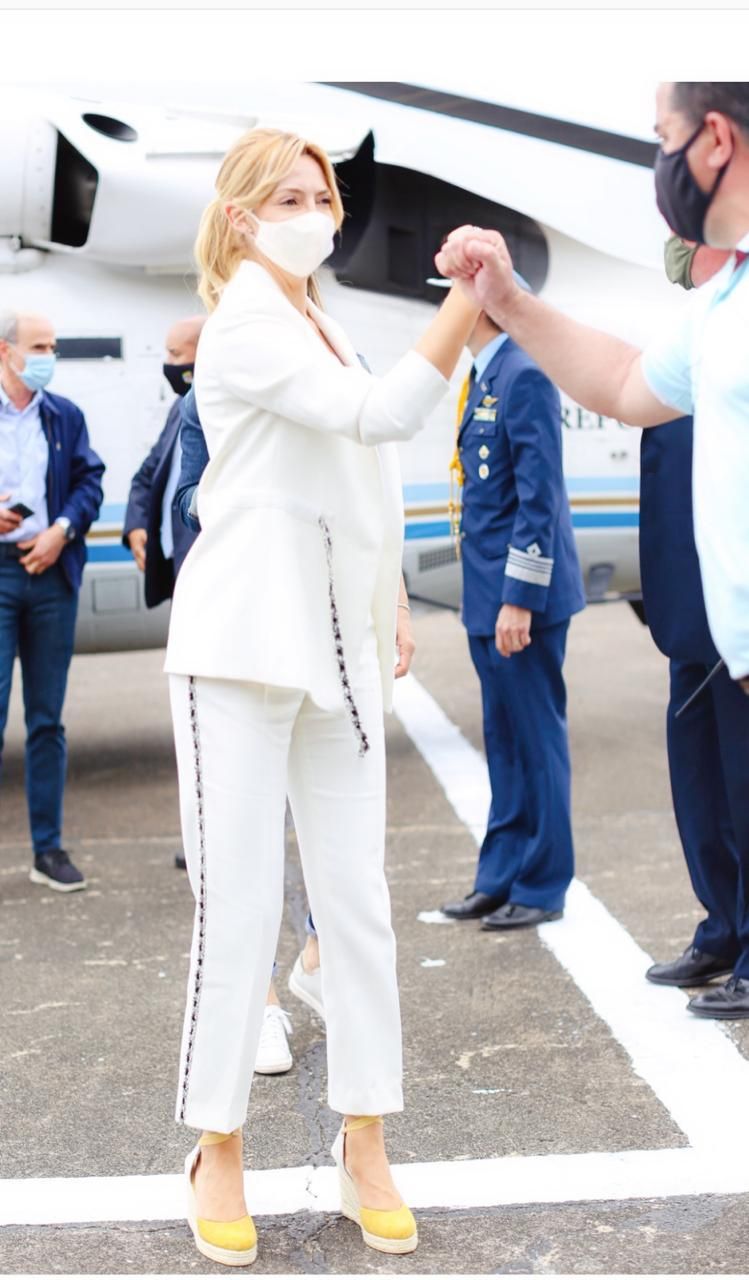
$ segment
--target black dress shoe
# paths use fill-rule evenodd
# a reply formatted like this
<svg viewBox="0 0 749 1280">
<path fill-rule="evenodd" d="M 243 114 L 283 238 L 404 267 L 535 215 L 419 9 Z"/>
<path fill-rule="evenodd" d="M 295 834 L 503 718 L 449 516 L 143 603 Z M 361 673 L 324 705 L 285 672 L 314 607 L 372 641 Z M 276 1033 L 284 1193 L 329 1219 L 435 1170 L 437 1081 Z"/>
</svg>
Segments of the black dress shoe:
<svg viewBox="0 0 749 1280">
<path fill-rule="evenodd" d="M 713 989 L 691 999 L 686 1007 L 696 1015 L 703 1017 L 732 1020 L 749 1018 L 749 980 L 733 977 L 723 986 Z"/>
<path fill-rule="evenodd" d="M 175 866 L 177 869 L 186 870 L 187 868 L 186 860 L 185 856 L 183 852 L 178 852 L 175 856 Z"/>
<path fill-rule="evenodd" d="M 715 978 L 729 976 L 733 969 L 733 962 L 704 953 L 694 946 L 689 946 L 676 961 L 652 965 L 647 971 L 645 976 L 650 981 L 657 984 L 684 987 L 706 985 Z"/>
<path fill-rule="evenodd" d="M 530 907 L 513 903 L 508 903 L 482 919 L 481 929 L 486 931 L 510 929 L 537 925 L 547 921 L 551 921 L 561 919 L 563 911 L 548 911 L 540 908 Z"/>
<path fill-rule="evenodd" d="M 478 892 L 471 892 L 461 901 L 444 905 L 441 909 L 443 914 L 451 918 L 459 920 L 468 920 L 479 919 L 501 905 L 504 900 L 503 898 Z"/>
</svg>

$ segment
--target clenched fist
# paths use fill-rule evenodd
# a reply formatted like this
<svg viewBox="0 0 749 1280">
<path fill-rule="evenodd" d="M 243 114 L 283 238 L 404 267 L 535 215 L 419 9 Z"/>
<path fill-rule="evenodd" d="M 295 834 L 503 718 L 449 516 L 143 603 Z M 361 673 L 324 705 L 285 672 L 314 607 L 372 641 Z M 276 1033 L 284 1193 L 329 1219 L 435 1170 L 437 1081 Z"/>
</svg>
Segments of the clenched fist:
<svg viewBox="0 0 749 1280">
<path fill-rule="evenodd" d="M 455 279 L 473 301 L 489 314 L 492 319 L 501 324 L 502 317 L 516 302 L 522 291 L 514 279 L 512 261 L 504 239 L 498 232 L 470 226 L 464 226 L 452 231 L 435 258 L 436 269 L 444 276 Z"/>
</svg>

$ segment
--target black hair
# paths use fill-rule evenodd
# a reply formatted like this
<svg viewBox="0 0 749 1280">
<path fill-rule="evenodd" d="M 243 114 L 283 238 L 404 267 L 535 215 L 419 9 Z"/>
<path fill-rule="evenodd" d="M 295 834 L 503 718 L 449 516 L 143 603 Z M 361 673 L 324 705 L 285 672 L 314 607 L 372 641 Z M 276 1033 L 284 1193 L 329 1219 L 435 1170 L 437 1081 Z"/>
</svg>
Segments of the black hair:
<svg viewBox="0 0 749 1280">
<path fill-rule="evenodd" d="M 708 111 L 715 111 L 721 113 L 737 124 L 749 141 L 749 82 L 673 82 L 672 107 L 685 115 L 693 127 L 696 129 Z"/>
</svg>

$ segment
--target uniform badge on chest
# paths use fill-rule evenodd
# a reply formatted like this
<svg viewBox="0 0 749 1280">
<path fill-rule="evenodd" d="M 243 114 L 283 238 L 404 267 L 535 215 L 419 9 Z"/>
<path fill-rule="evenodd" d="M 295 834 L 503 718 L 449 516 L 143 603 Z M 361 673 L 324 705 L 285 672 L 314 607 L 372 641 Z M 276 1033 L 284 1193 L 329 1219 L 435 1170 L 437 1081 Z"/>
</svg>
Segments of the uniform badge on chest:
<svg viewBox="0 0 749 1280">
<path fill-rule="evenodd" d="M 496 406 L 498 401 L 497 397 L 488 394 L 484 395 L 480 404 L 475 410 L 473 415 L 474 421 L 480 422 L 491 423 L 496 422 L 497 412 Z M 486 385 L 482 383 L 481 390 L 486 390 Z"/>
</svg>

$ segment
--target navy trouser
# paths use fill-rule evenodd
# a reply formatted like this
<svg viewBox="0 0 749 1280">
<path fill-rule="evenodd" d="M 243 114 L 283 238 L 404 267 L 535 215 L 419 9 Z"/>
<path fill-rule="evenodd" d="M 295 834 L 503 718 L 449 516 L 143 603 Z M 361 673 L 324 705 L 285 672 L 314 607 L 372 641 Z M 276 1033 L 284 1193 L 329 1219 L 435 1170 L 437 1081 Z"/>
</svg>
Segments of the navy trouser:
<svg viewBox="0 0 749 1280">
<path fill-rule="evenodd" d="M 21 663 L 26 730 L 25 781 L 33 848 L 36 855 L 60 847 L 67 751 L 61 716 L 73 646 L 78 596 L 69 586 L 58 564 L 41 574 L 30 576 L 17 560 L 0 557 L 0 763 L 10 697 L 14 658 L 18 654 Z"/>
<path fill-rule="evenodd" d="M 696 931 L 693 944 L 701 950 L 734 963 L 736 976 L 749 977 L 749 699 L 723 669 L 678 721 L 674 715 L 709 673 L 708 665 L 670 660 L 671 694 L 667 717 L 668 758 L 675 815 L 693 889 L 708 914 Z"/>
<path fill-rule="evenodd" d="M 493 636 L 468 636 L 471 656 L 481 684 L 485 749 L 489 768 L 492 798 L 487 831 L 480 851 L 475 890 L 519 904 L 554 911 L 563 908 L 566 891 L 575 871 L 571 823 L 570 768 L 566 712 L 566 692 L 562 673 L 569 619 L 558 624 L 532 632 L 532 645 L 508 659 L 499 656 Z"/>
</svg>

